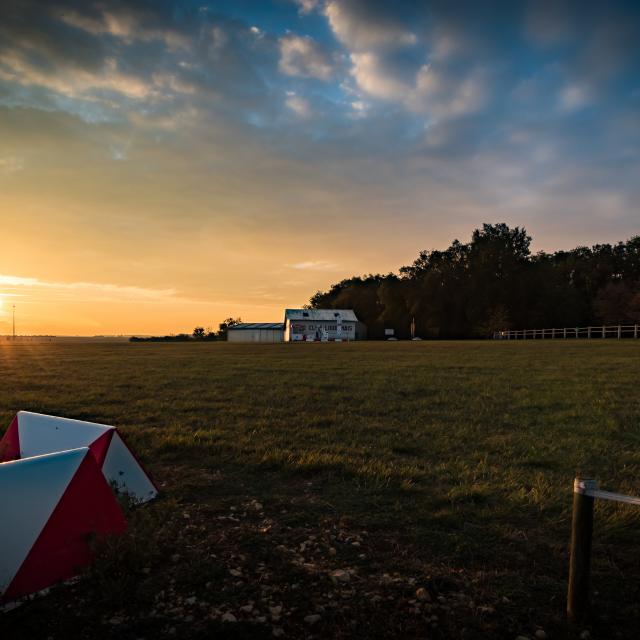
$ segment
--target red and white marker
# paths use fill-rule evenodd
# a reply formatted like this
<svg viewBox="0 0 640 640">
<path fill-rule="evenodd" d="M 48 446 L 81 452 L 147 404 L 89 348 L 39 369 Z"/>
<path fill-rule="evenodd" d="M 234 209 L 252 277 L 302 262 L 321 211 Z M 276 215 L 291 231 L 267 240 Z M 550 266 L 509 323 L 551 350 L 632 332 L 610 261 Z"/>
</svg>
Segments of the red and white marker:
<svg viewBox="0 0 640 640">
<path fill-rule="evenodd" d="M 88 542 L 90 534 L 97 537 L 124 532 L 127 524 L 113 493 L 88 448 L 85 447 L 7 462 L 0 464 L 0 511 L 2 518 L 0 529 L 0 602 L 12 600 L 41 590 L 59 581 L 71 578 L 92 561 L 92 554 Z"/>
<path fill-rule="evenodd" d="M 115 486 L 117 490 L 128 494 L 137 502 L 145 502 L 154 498 L 159 491 L 115 427 L 107 425 L 29 412 L 20 410 L 15 416 L 9 428 L 0 442 L 0 462 L 20 459 L 82 447 L 88 447 L 108 482 Z"/>
</svg>

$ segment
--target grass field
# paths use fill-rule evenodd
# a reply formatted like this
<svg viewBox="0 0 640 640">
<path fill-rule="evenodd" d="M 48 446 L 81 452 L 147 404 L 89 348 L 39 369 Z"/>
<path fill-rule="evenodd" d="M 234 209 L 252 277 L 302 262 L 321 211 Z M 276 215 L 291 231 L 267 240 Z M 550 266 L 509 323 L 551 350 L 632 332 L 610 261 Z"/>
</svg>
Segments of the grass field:
<svg viewBox="0 0 640 640">
<path fill-rule="evenodd" d="M 596 477 L 605 489 L 640 494 L 640 341 L 556 341 L 518 342 L 452 342 L 267 345 L 192 344 L 8 344 L 0 346 L 0 425 L 6 425 L 19 408 L 119 425 L 163 489 L 162 499 L 131 512 L 129 535 L 98 550 L 98 562 L 85 580 L 0 616 L 6 637 L 68 637 L 71 629 L 92 637 L 409 637 L 512 638 L 544 629 L 548 637 L 577 637 L 583 629 L 572 629 L 563 622 L 573 478 L 578 472 Z M 590 628 L 592 637 L 634 637 L 640 609 L 640 508 L 597 503 L 593 571 L 595 617 Z"/>
</svg>

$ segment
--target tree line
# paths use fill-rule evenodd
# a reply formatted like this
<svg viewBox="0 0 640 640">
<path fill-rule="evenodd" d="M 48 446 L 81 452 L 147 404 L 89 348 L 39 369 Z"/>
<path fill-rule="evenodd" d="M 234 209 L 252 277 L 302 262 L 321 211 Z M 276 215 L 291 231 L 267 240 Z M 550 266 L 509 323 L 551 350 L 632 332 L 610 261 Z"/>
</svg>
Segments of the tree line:
<svg viewBox="0 0 640 640">
<path fill-rule="evenodd" d="M 150 336 L 142 337 L 134 336 L 128 339 L 131 342 L 170 342 L 209 341 L 227 340 L 228 328 L 234 325 L 241 323 L 241 318 L 237 318 L 229 317 L 219 324 L 219 328 L 217 332 L 208 327 L 207 328 L 200 326 L 195 327 L 191 334 L 183 333 L 160 336 Z"/>
<path fill-rule="evenodd" d="M 400 267 L 398 273 L 380 274 L 348 278 L 311 297 L 308 308 L 352 308 L 360 320 L 367 324 L 369 338 L 383 338 L 385 329 L 393 329 L 398 338 L 409 338 L 411 323 L 415 320 L 415 336 L 434 338 L 462 338 L 487 337 L 497 330 L 585 326 L 599 324 L 640 323 L 640 235 L 623 242 L 577 247 L 571 250 L 530 254 L 531 238 L 524 228 L 499 224 L 486 224 L 473 232 L 470 242 L 463 243 L 455 239 L 446 250 L 422 250 L 412 265 Z"/>
</svg>

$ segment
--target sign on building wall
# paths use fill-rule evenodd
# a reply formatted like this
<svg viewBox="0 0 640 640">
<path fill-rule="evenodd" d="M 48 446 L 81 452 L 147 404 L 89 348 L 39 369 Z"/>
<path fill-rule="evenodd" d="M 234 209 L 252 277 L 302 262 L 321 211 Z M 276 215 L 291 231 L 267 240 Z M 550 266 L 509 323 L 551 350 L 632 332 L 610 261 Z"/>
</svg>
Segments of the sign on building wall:
<svg viewBox="0 0 640 640">
<path fill-rule="evenodd" d="M 290 326 L 290 339 L 296 341 L 334 341 L 350 340 L 354 339 L 355 327 L 350 324 L 343 324 L 339 318 L 336 318 L 335 322 L 292 322 Z"/>
</svg>

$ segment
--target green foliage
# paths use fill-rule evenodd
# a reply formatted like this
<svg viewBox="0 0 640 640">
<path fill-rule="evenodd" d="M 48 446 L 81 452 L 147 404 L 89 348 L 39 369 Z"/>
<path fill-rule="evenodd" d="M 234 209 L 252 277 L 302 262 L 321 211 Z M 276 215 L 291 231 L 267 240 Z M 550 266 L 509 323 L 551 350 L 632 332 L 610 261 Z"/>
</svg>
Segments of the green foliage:
<svg viewBox="0 0 640 640">
<path fill-rule="evenodd" d="M 497 330 L 587 325 L 605 321 L 609 323 L 640 322 L 640 236 L 615 245 L 603 244 L 550 254 L 542 253 L 532 256 L 530 252 L 531 239 L 523 228 L 490 223 L 474 231 L 470 242 L 465 244 L 456 240 L 444 251 L 422 251 L 412 265 L 400 268 L 399 277 L 393 274 L 348 278 L 334 285 L 326 292 L 318 292 L 310 299 L 310 307 L 352 308 L 369 329 L 369 337 L 383 338 L 385 328 L 394 328 L 396 337 L 407 338 L 413 317 L 416 321 L 417 335 L 424 337 L 487 337 Z"/>
</svg>

